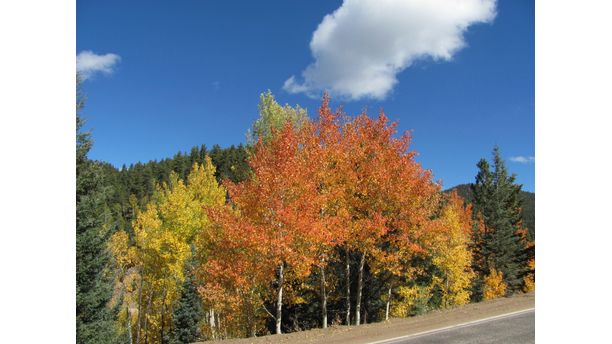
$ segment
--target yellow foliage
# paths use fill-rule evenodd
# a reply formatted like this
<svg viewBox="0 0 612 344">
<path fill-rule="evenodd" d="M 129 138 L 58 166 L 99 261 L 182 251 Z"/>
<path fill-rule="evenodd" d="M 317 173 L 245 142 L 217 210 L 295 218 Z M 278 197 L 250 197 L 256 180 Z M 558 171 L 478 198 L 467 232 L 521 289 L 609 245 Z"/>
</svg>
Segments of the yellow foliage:
<svg viewBox="0 0 612 344">
<path fill-rule="evenodd" d="M 398 287 L 396 291 L 397 297 L 394 301 L 390 311 L 391 316 L 396 317 L 407 317 L 413 314 L 415 309 L 419 306 L 425 305 L 431 296 L 431 286 L 425 287 L 416 285 L 411 287 L 403 286 Z"/>
<path fill-rule="evenodd" d="M 489 300 L 505 296 L 507 287 L 506 283 L 503 280 L 503 273 L 499 272 L 495 269 L 491 267 L 489 274 L 485 277 L 484 284 L 484 299 Z"/>
<path fill-rule="evenodd" d="M 205 163 L 201 165 L 195 163 L 187 179 L 188 191 L 196 202 L 202 204 L 209 206 L 222 205 L 225 203 L 226 191 L 224 187 L 217 184 L 215 176 L 216 170 L 209 156 L 205 156 Z"/>
<path fill-rule="evenodd" d="M 158 339 L 163 320 L 165 329 L 170 328 L 171 322 L 172 306 L 179 297 L 179 289 L 185 278 L 185 264 L 192 256 L 192 242 L 196 233 L 207 227 L 209 222 L 203 207 L 224 204 L 226 192 L 223 187 L 219 186 L 214 176 L 215 168 L 207 156 L 203 165 L 195 164 L 185 183 L 175 173 L 171 173 L 169 183 L 157 186 L 154 195 L 144 211 L 138 212 L 133 223 L 135 245 L 130 247 L 127 233 L 123 231 L 118 232 L 110 239 L 109 248 L 122 271 L 137 271 L 138 282 L 129 281 L 133 288 L 123 283 L 126 296 L 125 309 L 135 309 L 135 311 L 124 311 L 123 321 L 148 321 L 147 333 L 149 340 L 154 341 Z M 140 308 L 144 316 L 137 316 Z"/>
<path fill-rule="evenodd" d="M 472 263 L 472 254 L 468 247 L 469 241 L 469 230 L 471 223 L 469 209 L 464 209 L 462 200 L 456 194 L 452 194 L 449 201 L 443 209 L 437 224 L 438 228 L 437 235 L 432 248 L 433 263 L 441 273 L 433 277 L 431 286 L 437 286 L 441 291 L 441 306 L 447 307 L 469 303 L 471 293 L 469 291 L 471 283 L 475 275 L 471 267 Z"/>
<path fill-rule="evenodd" d="M 109 250 L 114 258 L 116 264 L 121 267 L 128 266 L 131 264 L 132 260 L 130 255 L 130 251 L 128 234 L 124 231 L 118 231 L 111 236 L 108 243 Z"/>
<path fill-rule="evenodd" d="M 533 259 L 529 261 L 528 266 L 531 272 L 526 276 L 525 276 L 523 280 L 524 282 L 523 291 L 526 293 L 535 291 L 535 259 Z"/>
<path fill-rule="evenodd" d="M 535 282 L 532 274 L 527 275 L 529 276 L 524 277 L 524 285 L 523 290 L 526 294 L 527 293 L 535 291 Z"/>
</svg>

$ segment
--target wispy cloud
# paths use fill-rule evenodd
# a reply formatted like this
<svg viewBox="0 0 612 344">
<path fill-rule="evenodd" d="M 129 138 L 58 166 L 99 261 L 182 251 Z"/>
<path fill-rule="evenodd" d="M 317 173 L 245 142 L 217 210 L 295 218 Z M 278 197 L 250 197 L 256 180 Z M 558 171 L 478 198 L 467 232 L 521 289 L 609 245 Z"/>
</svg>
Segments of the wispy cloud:
<svg viewBox="0 0 612 344">
<path fill-rule="evenodd" d="M 514 156 L 509 158 L 510 161 L 513 162 L 525 164 L 530 163 L 535 161 L 535 157 L 533 156 Z"/>
<path fill-rule="evenodd" d="M 99 55 L 91 51 L 87 50 L 79 53 L 76 58 L 76 68 L 83 81 L 90 78 L 97 73 L 111 74 L 113 71 L 115 66 L 121 59 L 119 55 L 110 53 Z"/>
<path fill-rule="evenodd" d="M 472 24 L 492 22 L 496 15 L 496 0 L 345 0 L 339 9 L 325 16 L 314 32 L 309 46 L 314 60 L 302 73 L 300 82 L 296 76 L 288 77 L 282 88 L 291 93 L 303 93 L 314 95 L 322 90 L 328 90 L 331 94 L 354 100 L 366 97 L 384 99 L 397 83 L 397 74 L 409 67 L 416 60 L 424 58 L 449 61 L 455 53 L 465 46 L 464 33 Z"/>
</svg>

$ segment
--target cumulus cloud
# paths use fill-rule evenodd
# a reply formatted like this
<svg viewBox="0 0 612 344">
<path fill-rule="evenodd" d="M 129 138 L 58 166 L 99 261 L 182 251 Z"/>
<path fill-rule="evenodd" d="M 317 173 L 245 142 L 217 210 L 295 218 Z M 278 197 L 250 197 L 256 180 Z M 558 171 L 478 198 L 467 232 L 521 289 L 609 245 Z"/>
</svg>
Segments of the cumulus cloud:
<svg viewBox="0 0 612 344">
<path fill-rule="evenodd" d="M 470 25 L 492 22 L 496 15 L 496 0 L 345 0 L 341 6 L 332 13 L 325 16 L 313 34 L 310 44 L 310 49 L 314 60 L 302 73 L 300 82 L 294 75 L 285 81 L 283 88 L 290 93 L 303 93 L 313 95 L 322 90 L 327 90 L 332 94 L 354 100 L 366 97 L 384 99 L 397 83 L 397 74 L 408 67 L 416 60 L 424 58 L 449 61 L 455 53 L 465 46 L 464 34 Z"/>
<path fill-rule="evenodd" d="M 513 162 L 527 164 L 535 161 L 535 157 L 533 156 L 514 156 L 509 158 L 509 160 Z"/>
<path fill-rule="evenodd" d="M 76 67 L 77 71 L 83 80 L 85 80 L 97 73 L 111 74 L 115 65 L 122 59 L 118 55 L 110 53 L 99 55 L 91 51 L 86 50 L 79 53 L 76 58 Z"/>
</svg>

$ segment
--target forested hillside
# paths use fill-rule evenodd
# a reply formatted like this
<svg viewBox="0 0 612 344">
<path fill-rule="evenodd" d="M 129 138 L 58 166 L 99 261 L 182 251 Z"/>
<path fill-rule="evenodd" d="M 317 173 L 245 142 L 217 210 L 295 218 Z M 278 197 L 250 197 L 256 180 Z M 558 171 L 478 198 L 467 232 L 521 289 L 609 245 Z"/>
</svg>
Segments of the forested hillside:
<svg viewBox="0 0 612 344">
<path fill-rule="evenodd" d="M 176 173 L 180 180 L 186 179 L 194 164 L 203 164 L 206 156 L 210 157 L 216 169 L 215 176 L 218 182 L 225 180 L 236 182 L 244 181 L 248 176 L 249 170 L 247 162 L 247 149 L 244 145 L 232 146 L 225 148 L 215 145 L 209 150 L 206 145 L 192 147 L 189 153 L 179 152 L 171 158 L 166 158 L 159 161 L 151 161 L 144 163 L 139 162 L 128 166 L 123 166 L 119 169 L 108 163 L 100 161 L 93 161 L 103 173 L 105 184 L 108 189 L 108 206 L 112 211 L 119 226 L 131 233 L 131 225 L 137 211 L 144 208 L 154 193 L 156 186 L 169 182 L 171 173 Z"/>
<path fill-rule="evenodd" d="M 528 229 L 531 240 L 535 239 L 535 193 L 530 192 L 526 191 L 521 191 L 519 194 L 519 198 L 521 202 L 522 217 L 523 223 Z M 474 197 L 471 187 L 472 184 L 461 184 L 454 187 L 445 190 L 445 192 L 449 193 L 455 190 L 466 202 L 473 203 Z"/>
</svg>

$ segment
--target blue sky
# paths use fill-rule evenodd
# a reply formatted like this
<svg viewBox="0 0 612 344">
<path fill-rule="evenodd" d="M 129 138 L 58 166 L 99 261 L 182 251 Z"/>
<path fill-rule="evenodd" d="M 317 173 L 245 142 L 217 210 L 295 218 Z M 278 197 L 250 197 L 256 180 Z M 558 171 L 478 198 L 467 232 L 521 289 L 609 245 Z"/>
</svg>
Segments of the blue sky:
<svg viewBox="0 0 612 344">
<path fill-rule="evenodd" d="M 92 71 L 82 86 L 88 100 L 83 113 L 96 141 L 89 157 L 110 162 L 116 166 L 167 157 L 201 144 L 226 146 L 245 142 L 245 133 L 257 116 L 257 103 L 261 92 L 270 89 L 280 103 L 301 104 L 313 118 L 320 103 L 320 90 L 332 88 L 332 107 L 341 106 L 351 115 L 367 107 L 370 115 L 376 115 L 381 107 L 391 119 L 399 121 L 399 130 L 413 130 L 413 148 L 419 152 L 418 160 L 448 187 L 474 180 L 477 161 L 483 157 L 489 158 L 494 144 L 499 145 L 511 172 L 516 173 L 525 190 L 534 191 L 534 126 L 534 1 L 503 0 L 496 2 L 494 18 L 478 7 L 463 16 L 431 14 L 427 8 L 421 11 L 449 21 L 419 20 L 427 17 L 419 13 L 399 13 L 385 28 L 374 16 L 360 19 L 357 4 L 339 1 L 98 1 L 77 0 L 77 53 L 91 51 L 91 56 L 81 55 Z M 437 50 L 440 45 L 426 47 L 426 53 L 409 55 L 423 43 L 401 35 L 425 28 L 442 42 L 447 42 L 448 28 L 464 24 L 463 47 Z M 356 75 L 368 69 L 354 61 L 372 61 L 392 70 L 359 88 L 343 86 L 338 80 Z M 321 35 L 311 51 L 311 40 L 323 18 L 342 6 L 344 13 L 328 18 L 337 35 Z M 401 47 L 385 45 L 385 36 L 403 38 Z M 334 37 L 342 37 L 342 31 L 357 34 L 341 41 L 334 41 Z M 318 63 L 311 74 L 301 74 L 314 62 Z M 335 73 L 345 68 L 350 75 Z M 294 75 L 295 83 L 286 83 Z M 441 27 L 431 28 L 434 21 Z M 324 80 L 331 75 L 335 81 Z"/>
</svg>

